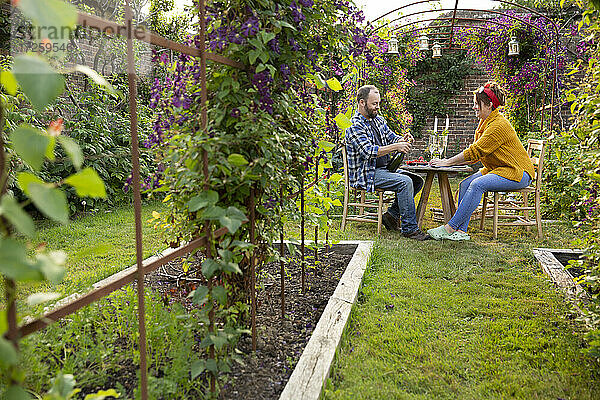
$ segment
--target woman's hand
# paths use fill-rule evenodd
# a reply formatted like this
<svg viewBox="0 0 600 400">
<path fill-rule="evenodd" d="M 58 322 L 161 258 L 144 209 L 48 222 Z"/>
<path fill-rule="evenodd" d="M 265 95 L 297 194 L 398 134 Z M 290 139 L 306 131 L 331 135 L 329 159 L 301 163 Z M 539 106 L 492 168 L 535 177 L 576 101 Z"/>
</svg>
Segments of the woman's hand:
<svg viewBox="0 0 600 400">
<path fill-rule="evenodd" d="M 435 167 L 445 167 L 453 165 L 449 162 L 449 159 L 432 159 L 430 162 L 431 165 Z"/>
</svg>

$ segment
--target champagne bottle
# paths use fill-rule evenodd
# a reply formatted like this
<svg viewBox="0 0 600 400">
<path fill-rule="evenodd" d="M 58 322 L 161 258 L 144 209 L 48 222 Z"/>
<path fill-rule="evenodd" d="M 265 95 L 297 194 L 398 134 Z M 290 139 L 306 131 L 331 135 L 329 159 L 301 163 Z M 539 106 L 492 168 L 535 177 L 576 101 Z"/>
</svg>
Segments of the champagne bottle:
<svg viewBox="0 0 600 400">
<path fill-rule="evenodd" d="M 392 172 L 395 172 L 400 166 L 403 162 L 404 157 L 406 153 L 399 152 L 388 162 L 387 167 L 387 169 Z"/>
</svg>

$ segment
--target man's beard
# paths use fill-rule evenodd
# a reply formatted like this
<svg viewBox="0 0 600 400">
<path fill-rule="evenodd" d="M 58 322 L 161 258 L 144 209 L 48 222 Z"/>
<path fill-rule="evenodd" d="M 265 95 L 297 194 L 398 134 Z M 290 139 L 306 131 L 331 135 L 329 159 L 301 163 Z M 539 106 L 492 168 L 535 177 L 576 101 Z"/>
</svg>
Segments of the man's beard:
<svg viewBox="0 0 600 400">
<path fill-rule="evenodd" d="M 366 109 L 367 113 L 367 117 L 371 119 L 376 117 L 378 113 L 378 111 L 374 109 L 370 109 L 367 107 Z"/>
</svg>

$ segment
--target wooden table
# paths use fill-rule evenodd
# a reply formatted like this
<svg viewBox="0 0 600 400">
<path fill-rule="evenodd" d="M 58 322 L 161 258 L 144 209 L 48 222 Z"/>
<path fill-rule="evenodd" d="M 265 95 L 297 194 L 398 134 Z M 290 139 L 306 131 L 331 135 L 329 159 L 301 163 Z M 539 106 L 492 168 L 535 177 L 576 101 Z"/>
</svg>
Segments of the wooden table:
<svg viewBox="0 0 600 400">
<path fill-rule="evenodd" d="M 419 227 L 422 227 L 422 223 L 435 174 L 437 174 L 443 213 L 445 224 L 449 221 L 456 211 L 456 207 L 447 174 L 461 172 L 473 172 L 473 169 L 469 166 L 438 167 L 434 167 L 427 165 L 418 165 L 416 166 L 404 165 L 399 168 L 412 172 L 419 173 L 427 173 L 424 186 L 422 190 L 417 210 L 417 222 Z"/>
</svg>

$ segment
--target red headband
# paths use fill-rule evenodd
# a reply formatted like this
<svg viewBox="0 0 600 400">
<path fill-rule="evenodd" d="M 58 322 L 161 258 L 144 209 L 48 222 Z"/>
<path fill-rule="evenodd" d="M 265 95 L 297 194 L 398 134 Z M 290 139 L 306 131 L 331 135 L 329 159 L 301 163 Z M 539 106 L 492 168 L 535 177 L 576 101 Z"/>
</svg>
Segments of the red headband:
<svg viewBox="0 0 600 400">
<path fill-rule="evenodd" d="M 489 89 L 490 85 L 489 84 L 485 84 L 483 88 L 483 92 L 489 97 L 494 107 L 494 109 L 499 107 L 500 105 L 500 101 L 491 89 Z"/>
</svg>

